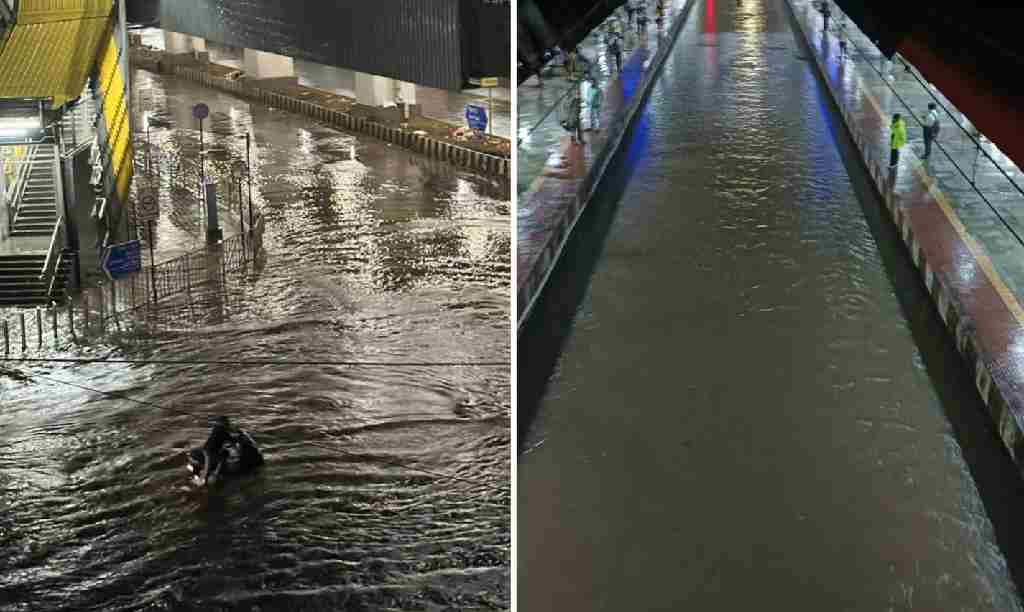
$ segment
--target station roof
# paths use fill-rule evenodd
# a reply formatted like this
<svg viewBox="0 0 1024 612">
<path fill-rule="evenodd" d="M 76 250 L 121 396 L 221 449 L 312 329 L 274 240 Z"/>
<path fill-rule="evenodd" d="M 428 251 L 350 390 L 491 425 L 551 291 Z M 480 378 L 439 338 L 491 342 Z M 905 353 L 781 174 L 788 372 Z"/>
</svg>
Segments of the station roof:
<svg viewBox="0 0 1024 612">
<path fill-rule="evenodd" d="M 52 99 L 53 106 L 59 106 L 81 94 L 102 40 L 109 32 L 112 0 L 21 0 L 15 25 L 10 31 L 0 53 L 0 98 L 29 98 Z"/>
</svg>

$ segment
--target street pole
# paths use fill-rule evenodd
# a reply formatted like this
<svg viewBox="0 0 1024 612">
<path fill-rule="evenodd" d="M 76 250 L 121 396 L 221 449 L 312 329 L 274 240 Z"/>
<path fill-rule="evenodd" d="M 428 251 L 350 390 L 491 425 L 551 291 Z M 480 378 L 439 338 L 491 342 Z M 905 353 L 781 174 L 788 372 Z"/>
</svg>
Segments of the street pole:
<svg viewBox="0 0 1024 612">
<path fill-rule="evenodd" d="M 203 119 L 199 119 L 200 135 L 200 152 L 199 150 L 201 171 L 200 182 L 201 185 L 205 185 L 205 162 L 204 139 Z"/>
<path fill-rule="evenodd" d="M 239 204 L 239 215 L 241 240 L 243 252 L 243 260 L 246 249 L 245 226 L 243 212 L 243 200 L 241 174 L 239 175 L 237 181 Z"/>
<path fill-rule="evenodd" d="M 488 88 L 489 94 L 489 110 L 490 120 L 488 123 L 488 131 L 489 135 L 493 136 L 493 125 L 494 121 L 493 104 L 493 87 Z"/>
<path fill-rule="evenodd" d="M 251 165 L 250 157 L 251 145 L 251 132 L 246 132 L 246 167 L 248 190 L 249 225 L 250 232 L 254 226 L 252 199 L 252 188 Z"/>
<path fill-rule="evenodd" d="M 149 241 L 151 280 L 150 278 L 154 304 L 154 306 L 157 300 L 157 292 L 155 280 L 155 266 L 154 243 L 154 237 L 153 220 L 148 220 Z"/>
</svg>

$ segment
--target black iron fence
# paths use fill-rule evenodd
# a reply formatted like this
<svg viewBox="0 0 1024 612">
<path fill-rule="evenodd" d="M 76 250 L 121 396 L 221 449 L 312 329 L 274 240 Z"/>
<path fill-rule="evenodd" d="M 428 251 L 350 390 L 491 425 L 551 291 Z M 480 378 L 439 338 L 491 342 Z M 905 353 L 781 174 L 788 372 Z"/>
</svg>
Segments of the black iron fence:
<svg viewBox="0 0 1024 612">
<path fill-rule="evenodd" d="M 180 296 L 186 307 L 191 308 L 197 296 L 224 293 L 231 275 L 238 275 L 257 270 L 264 259 L 263 237 L 265 225 L 262 215 L 257 215 L 251 230 L 225 239 L 219 243 L 143 269 L 138 272 L 83 291 L 63 305 L 13 310 L 0 313 L 0 354 L 5 358 L 17 358 L 35 351 L 58 349 L 92 336 L 125 330 L 149 319 L 158 311 Z"/>
</svg>

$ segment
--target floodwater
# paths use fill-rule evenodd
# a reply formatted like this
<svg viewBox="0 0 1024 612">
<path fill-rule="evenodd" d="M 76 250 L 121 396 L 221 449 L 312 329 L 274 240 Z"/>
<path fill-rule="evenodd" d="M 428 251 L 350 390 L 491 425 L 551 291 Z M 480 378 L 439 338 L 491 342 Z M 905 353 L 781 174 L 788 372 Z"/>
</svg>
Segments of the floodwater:
<svg viewBox="0 0 1024 612">
<path fill-rule="evenodd" d="M 199 135 L 189 109 L 200 100 L 212 108 L 205 126 L 210 175 L 220 184 L 245 156 L 245 132 L 255 133 L 255 206 L 266 216 L 266 263 L 229 283 L 220 299 L 187 305 L 192 316 L 154 316 L 150 324 L 86 347 L 70 348 L 60 356 L 191 360 L 194 364 L 20 367 L 33 381 L 0 380 L 0 610 L 225 610 L 506 609 L 510 600 L 510 385 L 509 378 L 510 188 L 424 159 L 383 143 L 337 132 L 280 111 L 257 107 L 192 84 L 139 71 L 136 75 L 136 110 L 157 118 L 148 138 L 167 163 L 196 156 Z M 267 461 L 259 472 L 206 492 L 187 483 L 183 452 L 204 441 L 213 414 L 227 414 L 255 436 Z M 186 170 L 173 180 L 162 174 L 158 261 L 171 256 L 202 236 L 198 212 L 183 193 L 198 180 Z M 284 366 L 203 365 L 213 361 L 275 360 Z M 339 364 L 366 361 L 420 365 L 360 367 Z M 135 134 L 141 171 L 146 136 Z M 145 405 L 80 388 L 125 394 Z M 333 365 L 286 365 L 297 360 Z"/>
<path fill-rule="evenodd" d="M 1024 488 L 906 254 L 869 186 L 843 128 L 796 37 L 783 0 L 720 2 L 697 1 L 636 127 L 574 237 L 520 346 L 517 589 L 520 610 L 1021 610 L 1018 589 L 1024 552 L 1011 524 L 1024 516 Z"/>
</svg>

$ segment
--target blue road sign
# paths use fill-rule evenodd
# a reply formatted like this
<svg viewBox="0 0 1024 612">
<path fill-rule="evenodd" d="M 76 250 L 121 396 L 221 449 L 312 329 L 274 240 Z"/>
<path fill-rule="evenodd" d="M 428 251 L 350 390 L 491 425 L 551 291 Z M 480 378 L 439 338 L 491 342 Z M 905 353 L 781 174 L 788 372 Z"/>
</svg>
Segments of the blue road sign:
<svg viewBox="0 0 1024 612">
<path fill-rule="evenodd" d="M 102 266 L 107 275 L 113 280 L 141 270 L 141 249 L 139 240 L 134 240 L 108 247 L 102 262 Z"/>
<path fill-rule="evenodd" d="M 465 114 L 469 128 L 475 130 L 482 131 L 486 130 L 488 120 L 486 110 L 484 107 L 473 105 L 466 105 L 465 110 Z"/>
</svg>

